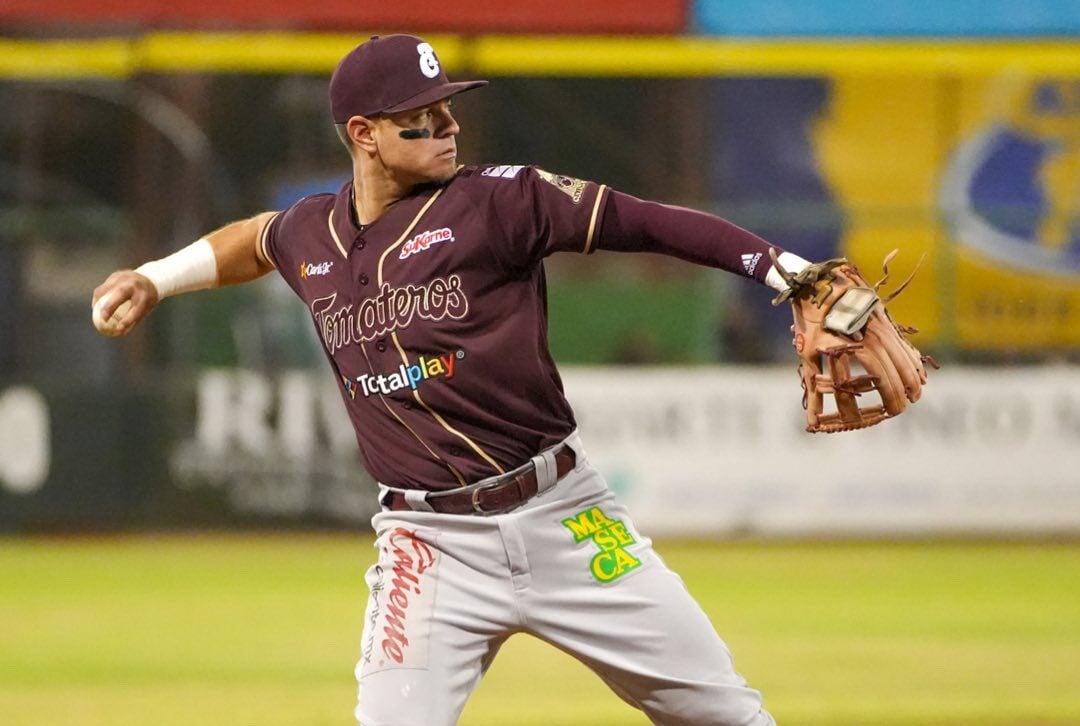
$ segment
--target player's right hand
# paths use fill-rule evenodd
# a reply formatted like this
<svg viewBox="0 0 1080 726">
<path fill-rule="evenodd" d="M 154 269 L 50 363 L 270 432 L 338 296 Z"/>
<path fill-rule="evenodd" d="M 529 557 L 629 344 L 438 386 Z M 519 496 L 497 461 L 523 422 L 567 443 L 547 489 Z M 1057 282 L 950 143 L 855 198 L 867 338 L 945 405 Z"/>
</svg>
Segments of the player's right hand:
<svg viewBox="0 0 1080 726">
<path fill-rule="evenodd" d="M 100 334 L 110 337 L 115 337 L 127 334 L 144 318 L 145 318 L 159 301 L 158 291 L 152 282 L 145 276 L 133 270 L 121 270 L 111 274 L 103 283 L 94 290 L 92 298 L 92 322 Z"/>
</svg>

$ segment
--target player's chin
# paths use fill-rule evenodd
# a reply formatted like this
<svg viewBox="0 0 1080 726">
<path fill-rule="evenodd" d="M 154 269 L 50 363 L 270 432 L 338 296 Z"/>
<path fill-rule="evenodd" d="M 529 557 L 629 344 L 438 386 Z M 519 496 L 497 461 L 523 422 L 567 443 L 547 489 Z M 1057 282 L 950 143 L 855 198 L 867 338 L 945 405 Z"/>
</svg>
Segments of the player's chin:
<svg viewBox="0 0 1080 726">
<path fill-rule="evenodd" d="M 440 182 L 449 181 L 455 174 L 457 165 L 456 160 L 456 155 L 439 155 L 430 167 L 430 176 L 433 181 Z"/>
</svg>

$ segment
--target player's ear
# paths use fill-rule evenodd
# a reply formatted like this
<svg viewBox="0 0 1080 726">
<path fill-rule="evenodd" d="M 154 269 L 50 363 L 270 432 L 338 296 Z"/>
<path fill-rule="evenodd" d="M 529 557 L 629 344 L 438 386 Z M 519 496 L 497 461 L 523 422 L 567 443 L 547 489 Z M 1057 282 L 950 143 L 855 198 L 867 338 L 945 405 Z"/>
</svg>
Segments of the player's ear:
<svg viewBox="0 0 1080 726">
<path fill-rule="evenodd" d="M 374 120 L 361 116 L 352 116 L 345 125 L 345 133 L 352 147 L 370 153 L 374 153 L 377 147 L 374 137 Z"/>
</svg>

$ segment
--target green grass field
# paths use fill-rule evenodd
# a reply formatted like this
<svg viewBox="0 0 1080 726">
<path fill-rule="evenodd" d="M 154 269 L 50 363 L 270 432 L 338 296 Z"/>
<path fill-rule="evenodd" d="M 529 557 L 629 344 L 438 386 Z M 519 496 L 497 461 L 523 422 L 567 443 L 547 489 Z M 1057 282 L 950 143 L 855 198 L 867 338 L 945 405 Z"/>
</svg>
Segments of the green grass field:
<svg viewBox="0 0 1080 726">
<path fill-rule="evenodd" d="M 0 540 L 0 723 L 9 726 L 350 725 L 354 693 L 352 677 L 365 598 L 362 574 L 374 557 L 370 538 L 337 536 L 191 536 Z M 785 726 L 1080 724 L 1080 543 L 836 543 L 659 543 L 656 548 L 685 579 L 735 653 L 738 669 L 765 694 L 770 709 Z M 647 721 L 608 692 L 596 677 L 565 655 L 520 635 L 507 644 L 465 711 L 465 726 L 533 724 L 643 724 Z"/>
</svg>

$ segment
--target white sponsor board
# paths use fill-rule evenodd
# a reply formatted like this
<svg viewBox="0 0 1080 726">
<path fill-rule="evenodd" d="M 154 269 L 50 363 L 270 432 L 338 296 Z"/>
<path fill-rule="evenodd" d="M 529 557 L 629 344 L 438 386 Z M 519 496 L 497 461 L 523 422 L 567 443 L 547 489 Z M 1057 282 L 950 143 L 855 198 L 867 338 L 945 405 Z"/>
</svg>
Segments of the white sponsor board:
<svg viewBox="0 0 1080 726">
<path fill-rule="evenodd" d="M 49 409 L 44 397 L 34 389 L 24 386 L 18 386 L 0 390 L 0 489 L 19 495 L 30 495 L 41 489 L 48 477 L 52 459 Z"/>
<path fill-rule="evenodd" d="M 647 533 L 661 535 L 737 535 L 1040 534 L 1080 532 L 1080 367 L 1041 367 L 1022 369 L 949 368 L 932 372 L 922 400 L 901 416 L 866 430 L 834 434 L 808 434 L 799 401 L 799 382 L 794 370 L 723 368 L 669 369 L 565 369 L 564 381 L 590 457 L 629 506 L 638 525 Z"/>
<path fill-rule="evenodd" d="M 346 522 L 367 522 L 377 510 L 376 485 L 359 467 L 355 435 L 342 403 L 338 385 L 321 371 L 293 370 L 274 376 L 244 369 L 205 369 L 196 384 L 196 422 L 191 436 L 176 442 L 169 453 L 171 479 L 183 490 L 222 490 L 233 514 L 286 517 L 327 516 Z"/>
</svg>

